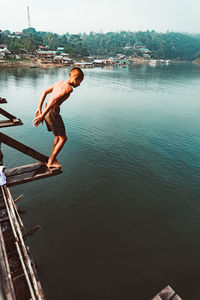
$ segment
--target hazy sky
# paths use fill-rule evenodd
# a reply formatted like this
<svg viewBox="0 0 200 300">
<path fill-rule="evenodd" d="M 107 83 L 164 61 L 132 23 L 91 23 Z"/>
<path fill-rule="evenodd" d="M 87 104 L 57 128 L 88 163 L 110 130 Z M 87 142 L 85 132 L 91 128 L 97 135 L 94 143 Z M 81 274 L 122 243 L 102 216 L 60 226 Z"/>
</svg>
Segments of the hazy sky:
<svg viewBox="0 0 200 300">
<path fill-rule="evenodd" d="M 102 32 L 126 30 L 134 31 L 143 30 L 155 30 L 160 32 L 173 31 L 196 33 L 200 33 L 200 0 L 98 0 L 100 1 L 92 0 L 59 0 L 55 1 L 39 0 L 0 0 L 0 29 L 4 30 L 8 29 L 12 31 L 20 31 L 28 26 L 27 7 L 28 5 L 30 10 L 31 26 L 38 31 L 49 31 L 61 34 L 68 32 L 73 33 L 85 32 L 88 33 L 91 31 L 98 32 Z"/>
</svg>

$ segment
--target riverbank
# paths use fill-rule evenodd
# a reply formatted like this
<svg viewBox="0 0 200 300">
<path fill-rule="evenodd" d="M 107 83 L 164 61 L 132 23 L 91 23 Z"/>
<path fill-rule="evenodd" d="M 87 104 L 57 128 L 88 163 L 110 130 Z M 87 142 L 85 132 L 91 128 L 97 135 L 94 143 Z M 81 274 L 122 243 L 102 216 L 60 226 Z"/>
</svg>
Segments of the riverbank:
<svg viewBox="0 0 200 300">
<path fill-rule="evenodd" d="M 32 59 L 34 60 L 28 59 L 25 59 L 21 60 L 0 60 L 0 69 L 3 68 L 21 67 L 38 68 L 52 68 L 69 67 L 73 67 L 78 66 L 82 68 L 91 68 L 96 67 L 109 66 L 118 65 L 117 63 L 115 64 L 98 64 L 98 65 L 94 63 L 94 65 L 88 64 L 84 62 L 74 62 L 68 63 L 48 62 L 44 62 L 40 60 L 42 59 Z M 133 58 L 129 59 L 129 64 L 149 64 L 150 60 L 148 59 L 137 57 L 138 58 Z M 170 63 L 186 63 L 187 61 L 174 60 L 170 60 Z M 198 60 L 193 61 L 193 63 L 200 64 L 200 59 L 196 59 Z"/>
<path fill-rule="evenodd" d="M 94 63 L 93 65 L 83 62 L 74 62 L 74 61 L 70 63 L 51 62 L 45 61 L 45 62 L 40 59 L 32 59 L 34 60 L 28 59 L 23 59 L 19 60 L 0 60 L 0 68 L 6 68 L 19 67 L 23 67 L 38 68 L 36 67 L 43 68 L 47 68 L 64 67 L 68 67 L 79 66 L 83 68 L 93 67 L 105 65 L 103 63 L 98 65 Z M 148 59 L 140 58 L 133 58 L 129 60 L 130 63 L 139 64 L 149 63 L 149 61 Z M 106 64 L 109 65 L 114 65 L 112 64 Z"/>
<path fill-rule="evenodd" d="M 200 59 L 197 59 L 193 61 L 193 63 L 198 64 L 200 64 Z"/>
<path fill-rule="evenodd" d="M 53 63 L 48 63 L 44 64 L 38 61 L 36 62 L 34 62 L 30 60 L 11 60 L 7 61 L 3 60 L 0 60 L 0 68 L 6 68 L 19 67 L 23 67 L 38 68 L 36 67 L 43 68 L 48 68 L 59 67 L 63 67 L 63 64 Z"/>
</svg>

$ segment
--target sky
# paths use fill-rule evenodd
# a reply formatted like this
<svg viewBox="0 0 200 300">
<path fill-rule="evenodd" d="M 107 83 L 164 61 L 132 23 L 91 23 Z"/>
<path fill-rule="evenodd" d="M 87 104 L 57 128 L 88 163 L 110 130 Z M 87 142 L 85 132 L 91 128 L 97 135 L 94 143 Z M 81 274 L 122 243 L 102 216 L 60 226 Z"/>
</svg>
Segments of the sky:
<svg viewBox="0 0 200 300">
<path fill-rule="evenodd" d="M 117 32 L 122 30 L 131 31 L 139 31 L 154 30 L 158 32 L 175 31 L 175 32 L 200 33 L 200 0 L 103 0 L 99 1 L 93 0 L 58 0 L 54 1 L 40 0 L 0 0 L 0 30 L 21 31 L 28 27 L 27 6 L 29 6 L 30 14 L 31 27 L 33 27 L 38 31 L 48 31 L 60 34 L 68 33 L 72 34 L 79 33 L 100 32 L 105 33 L 111 31 Z"/>
</svg>

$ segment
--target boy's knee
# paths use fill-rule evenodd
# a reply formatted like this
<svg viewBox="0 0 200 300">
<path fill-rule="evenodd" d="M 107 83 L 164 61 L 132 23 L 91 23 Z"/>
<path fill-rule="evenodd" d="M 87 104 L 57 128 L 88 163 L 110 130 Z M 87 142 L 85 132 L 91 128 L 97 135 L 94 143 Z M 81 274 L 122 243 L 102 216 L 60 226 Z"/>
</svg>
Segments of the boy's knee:
<svg viewBox="0 0 200 300">
<path fill-rule="evenodd" d="M 60 137 L 64 144 L 67 140 L 67 135 L 62 135 L 64 136 L 60 136 Z"/>
</svg>

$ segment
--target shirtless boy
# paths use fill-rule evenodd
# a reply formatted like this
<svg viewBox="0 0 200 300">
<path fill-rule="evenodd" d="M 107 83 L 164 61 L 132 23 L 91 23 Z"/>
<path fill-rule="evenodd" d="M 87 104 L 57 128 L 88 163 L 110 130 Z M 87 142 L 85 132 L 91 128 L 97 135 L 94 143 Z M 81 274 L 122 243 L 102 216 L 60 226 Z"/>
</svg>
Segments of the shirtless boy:
<svg viewBox="0 0 200 300">
<path fill-rule="evenodd" d="M 48 168 L 55 167 L 60 168 L 62 165 L 58 161 L 56 157 L 61 150 L 67 140 L 67 137 L 64 124 L 62 118 L 60 114 L 60 105 L 69 97 L 73 90 L 72 86 L 75 88 L 79 86 L 83 79 L 84 75 L 81 69 L 75 67 L 70 71 L 68 80 L 63 80 L 58 82 L 54 84 L 43 92 L 38 108 L 35 114 L 36 118 L 34 120 L 34 126 L 36 127 L 45 120 L 47 127 L 48 131 L 52 131 L 55 137 L 53 144 L 52 152 L 47 164 Z M 46 104 L 43 113 L 42 110 L 42 106 L 46 96 L 50 92 L 51 94 Z"/>
</svg>

